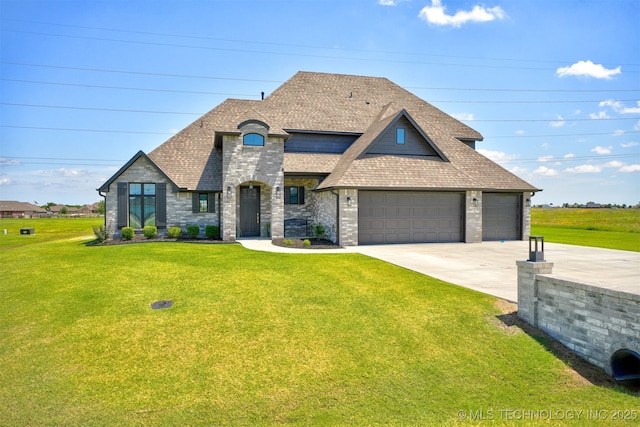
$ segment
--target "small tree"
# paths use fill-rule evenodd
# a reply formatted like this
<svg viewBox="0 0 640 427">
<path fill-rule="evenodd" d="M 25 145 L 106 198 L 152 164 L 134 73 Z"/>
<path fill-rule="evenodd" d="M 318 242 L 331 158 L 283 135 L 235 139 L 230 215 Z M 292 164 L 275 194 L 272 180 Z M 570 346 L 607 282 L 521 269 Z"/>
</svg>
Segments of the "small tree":
<svg viewBox="0 0 640 427">
<path fill-rule="evenodd" d="M 66 206 L 65 206 L 61 208 L 60 213 L 60 214 L 65 215 L 69 214 L 68 213 L 68 210 Z"/>
</svg>

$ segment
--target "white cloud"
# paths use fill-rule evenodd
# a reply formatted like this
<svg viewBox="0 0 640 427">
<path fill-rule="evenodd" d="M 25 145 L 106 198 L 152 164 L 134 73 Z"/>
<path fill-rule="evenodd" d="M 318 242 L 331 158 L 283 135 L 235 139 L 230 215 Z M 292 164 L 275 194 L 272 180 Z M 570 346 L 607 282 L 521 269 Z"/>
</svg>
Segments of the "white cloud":
<svg viewBox="0 0 640 427">
<path fill-rule="evenodd" d="M 8 185 L 12 183 L 11 179 L 7 178 L 0 178 L 0 185 Z"/>
<path fill-rule="evenodd" d="M 571 66 L 558 68 L 557 73 L 558 77 L 576 76 L 581 77 L 579 76 L 591 77 L 601 79 L 611 79 L 613 76 L 621 73 L 621 67 L 619 66 L 614 69 L 606 69 L 602 64 L 595 64 L 589 60 L 587 61 L 579 61 Z"/>
<path fill-rule="evenodd" d="M 604 147 L 598 146 L 594 148 L 590 150 L 590 151 L 595 153 L 599 155 L 603 155 L 610 154 L 612 150 L 612 146 Z"/>
<path fill-rule="evenodd" d="M 620 168 L 624 166 L 625 166 L 625 164 L 619 161 L 615 161 L 615 160 L 604 164 L 603 166 L 605 167 L 616 168 Z"/>
<path fill-rule="evenodd" d="M 631 142 L 627 143 L 621 143 L 620 146 L 624 148 L 629 148 L 640 145 L 640 143 L 636 142 Z"/>
<path fill-rule="evenodd" d="M 564 159 L 568 159 L 576 157 L 575 156 L 575 154 L 571 153 L 569 153 L 564 156 L 563 157 Z"/>
<path fill-rule="evenodd" d="M 635 124 L 633 129 L 636 131 L 640 131 L 640 120 Z"/>
<path fill-rule="evenodd" d="M 609 118 L 606 111 L 600 111 L 598 114 L 593 113 L 588 116 L 592 119 L 604 119 Z"/>
<path fill-rule="evenodd" d="M 541 166 L 532 172 L 536 175 L 545 176 L 555 176 L 559 173 L 556 170 L 542 166 Z"/>
<path fill-rule="evenodd" d="M 628 165 L 624 166 L 617 170 L 620 172 L 630 173 L 631 172 L 640 172 L 640 164 L 636 164 L 632 165 Z"/>
<path fill-rule="evenodd" d="M 19 165 L 22 163 L 18 160 L 7 158 L 2 157 L 1 159 L 0 157 L 0 165 L 6 166 L 13 165 Z"/>
<path fill-rule="evenodd" d="M 637 101 L 637 107 L 625 107 L 621 108 L 620 112 L 623 114 L 640 114 L 640 101 Z"/>
<path fill-rule="evenodd" d="M 397 5 L 397 2 L 394 0 L 378 0 L 378 4 L 384 6 L 393 6 Z"/>
<path fill-rule="evenodd" d="M 556 128 L 562 127 L 566 123 L 562 116 L 558 115 L 557 114 L 557 119 L 556 121 L 552 121 L 550 122 L 550 126 Z"/>
<path fill-rule="evenodd" d="M 462 113 L 458 114 L 453 114 L 453 117 L 457 119 L 457 120 L 466 121 L 472 121 L 474 120 L 474 116 L 473 113 Z"/>
<path fill-rule="evenodd" d="M 640 114 L 640 101 L 637 101 L 637 107 L 626 107 L 619 101 L 608 99 L 610 100 L 601 101 L 598 105 L 602 107 L 605 106 L 609 107 L 615 111 L 622 114 Z"/>
<path fill-rule="evenodd" d="M 86 170 L 71 169 L 63 168 L 59 169 L 51 170 L 42 170 L 35 172 L 36 175 L 47 176 L 51 176 L 69 178 L 74 178 L 86 176 L 90 173 Z"/>
<path fill-rule="evenodd" d="M 517 135 L 524 135 L 525 133 L 525 131 L 523 130 L 516 130 L 515 133 Z"/>
<path fill-rule="evenodd" d="M 489 150 L 481 149 L 476 150 L 481 154 L 495 162 L 501 162 L 513 160 L 519 157 L 516 155 L 510 155 L 503 152 Z"/>
<path fill-rule="evenodd" d="M 431 6 L 426 6 L 419 12 L 419 17 L 429 23 L 442 26 L 450 26 L 458 28 L 469 22 L 489 22 L 497 19 L 501 20 L 506 18 L 506 13 L 499 6 L 487 8 L 479 5 L 474 6 L 470 11 L 459 10 L 453 15 L 447 15 L 445 12 L 446 6 L 443 6 L 441 0 L 431 0 Z"/>
<path fill-rule="evenodd" d="M 551 161 L 554 157 L 551 155 L 546 155 L 548 156 L 543 156 L 538 158 L 537 160 L 540 162 L 546 162 Z"/>
<path fill-rule="evenodd" d="M 587 165 L 583 165 L 572 168 L 568 168 L 564 170 L 567 172 L 576 174 L 591 173 L 598 173 L 602 171 L 602 167 L 603 166 L 586 164 Z"/>
<path fill-rule="evenodd" d="M 613 135 L 616 136 L 621 136 L 625 134 L 625 131 L 623 130 L 617 130 L 613 132 Z"/>
<path fill-rule="evenodd" d="M 510 169 L 510 172 L 517 175 L 523 175 L 528 173 L 529 171 L 529 169 L 516 166 L 515 168 Z"/>
</svg>

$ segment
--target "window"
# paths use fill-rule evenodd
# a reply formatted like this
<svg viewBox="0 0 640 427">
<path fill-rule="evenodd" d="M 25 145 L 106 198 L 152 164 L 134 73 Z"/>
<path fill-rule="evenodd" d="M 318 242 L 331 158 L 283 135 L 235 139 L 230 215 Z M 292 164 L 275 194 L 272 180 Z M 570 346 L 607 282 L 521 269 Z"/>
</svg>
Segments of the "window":
<svg viewBox="0 0 640 427">
<path fill-rule="evenodd" d="M 200 193 L 199 196 L 199 212 L 204 213 L 208 212 L 208 195 L 205 193 Z"/>
<path fill-rule="evenodd" d="M 405 144 L 405 129 L 403 128 L 397 128 L 396 131 L 396 144 L 400 144 L 399 145 Z"/>
<path fill-rule="evenodd" d="M 305 203 L 304 198 L 305 189 L 304 186 L 285 186 L 285 204 L 302 205 Z"/>
<path fill-rule="evenodd" d="M 156 184 L 150 183 L 129 183 L 129 226 L 135 228 L 142 228 L 146 226 L 156 226 Z"/>
<path fill-rule="evenodd" d="M 244 135 L 243 140 L 243 144 L 249 146 L 264 146 L 264 136 L 263 136 L 259 134 L 252 133 Z"/>
<path fill-rule="evenodd" d="M 215 193 L 196 193 L 192 193 L 193 197 L 192 212 L 195 213 L 215 213 Z"/>
</svg>

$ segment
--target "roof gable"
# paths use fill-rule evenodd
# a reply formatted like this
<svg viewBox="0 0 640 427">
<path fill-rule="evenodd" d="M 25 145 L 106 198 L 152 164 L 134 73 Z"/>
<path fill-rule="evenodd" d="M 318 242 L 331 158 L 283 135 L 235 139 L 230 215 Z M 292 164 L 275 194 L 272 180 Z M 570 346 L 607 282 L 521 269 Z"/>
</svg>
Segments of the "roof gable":
<svg viewBox="0 0 640 427">
<path fill-rule="evenodd" d="M 444 161 L 449 161 L 442 152 L 416 123 L 407 112 L 403 109 L 396 114 L 387 125 L 373 140 L 360 156 L 388 155 L 405 156 L 413 156 L 439 158 Z M 403 129 L 403 143 L 399 144 L 397 140 L 397 129 Z"/>
<path fill-rule="evenodd" d="M 109 186 L 114 182 L 135 163 L 138 159 L 142 158 L 148 162 L 162 177 L 166 179 L 169 184 L 173 187 L 174 191 L 178 191 L 179 187 L 166 175 L 164 171 L 157 166 L 143 151 L 139 151 L 121 168 L 110 178 L 100 187 L 97 190 L 100 192 L 109 192 Z"/>
</svg>

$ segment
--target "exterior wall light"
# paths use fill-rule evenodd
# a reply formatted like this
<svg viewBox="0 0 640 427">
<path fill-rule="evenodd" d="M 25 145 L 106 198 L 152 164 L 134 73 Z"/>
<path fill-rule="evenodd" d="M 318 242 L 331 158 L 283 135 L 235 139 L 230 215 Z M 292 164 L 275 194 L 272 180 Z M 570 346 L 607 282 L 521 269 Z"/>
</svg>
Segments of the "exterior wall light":
<svg viewBox="0 0 640 427">
<path fill-rule="evenodd" d="M 280 198 L 281 194 L 280 187 L 278 186 L 275 188 L 275 192 L 276 198 Z"/>
<path fill-rule="evenodd" d="M 527 207 L 531 207 L 531 199 L 529 198 L 528 197 L 525 201 L 526 208 Z"/>
<path fill-rule="evenodd" d="M 346 200 L 347 202 L 347 204 L 350 208 L 352 205 L 353 201 L 351 197 L 349 195 Z"/>
<path fill-rule="evenodd" d="M 472 205 L 473 207 L 477 207 L 478 205 L 478 199 L 475 197 L 473 197 L 472 201 Z"/>
<path fill-rule="evenodd" d="M 229 197 L 230 199 L 232 190 L 231 186 L 228 186 L 226 192 L 227 190 L 227 197 Z"/>
</svg>

